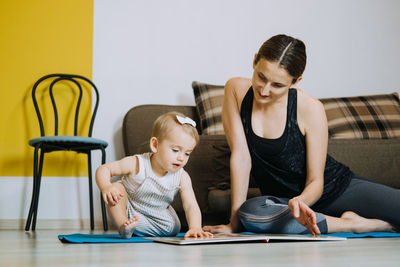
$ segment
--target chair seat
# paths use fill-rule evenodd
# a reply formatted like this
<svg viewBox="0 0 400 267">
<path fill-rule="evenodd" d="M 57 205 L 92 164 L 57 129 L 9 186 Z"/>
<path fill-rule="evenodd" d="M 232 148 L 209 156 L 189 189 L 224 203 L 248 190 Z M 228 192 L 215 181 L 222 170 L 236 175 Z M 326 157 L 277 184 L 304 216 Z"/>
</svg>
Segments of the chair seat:
<svg viewBox="0 0 400 267">
<path fill-rule="evenodd" d="M 35 146 L 39 146 L 42 144 L 47 144 L 55 146 L 59 146 L 65 148 L 73 148 L 82 146 L 89 147 L 93 146 L 94 147 L 104 147 L 104 148 L 108 146 L 107 142 L 102 140 L 90 137 L 74 136 L 44 136 L 40 137 L 29 140 L 29 145 L 35 147 Z"/>
</svg>

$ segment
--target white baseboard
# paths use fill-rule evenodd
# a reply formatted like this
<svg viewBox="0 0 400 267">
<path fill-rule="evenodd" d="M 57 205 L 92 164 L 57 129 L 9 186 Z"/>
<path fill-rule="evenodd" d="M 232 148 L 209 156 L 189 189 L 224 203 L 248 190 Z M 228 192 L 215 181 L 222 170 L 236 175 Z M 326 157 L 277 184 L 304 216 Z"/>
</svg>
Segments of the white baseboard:
<svg viewBox="0 0 400 267">
<path fill-rule="evenodd" d="M 36 230 L 55 230 L 60 229 L 81 230 L 90 230 L 90 220 L 88 219 L 83 220 L 75 219 L 38 219 L 36 223 Z M 25 230 L 26 219 L 0 219 L 0 230 Z M 95 230 L 103 230 L 103 224 L 101 220 L 95 222 Z M 114 231 L 114 227 L 112 223 L 108 222 L 109 229 Z"/>
</svg>

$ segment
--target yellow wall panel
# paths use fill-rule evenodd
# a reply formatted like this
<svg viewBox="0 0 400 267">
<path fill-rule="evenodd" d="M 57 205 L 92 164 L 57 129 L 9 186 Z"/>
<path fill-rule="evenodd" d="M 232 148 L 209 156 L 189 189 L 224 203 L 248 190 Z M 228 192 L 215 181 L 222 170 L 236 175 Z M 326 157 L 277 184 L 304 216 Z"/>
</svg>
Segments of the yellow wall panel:
<svg viewBox="0 0 400 267">
<path fill-rule="evenodd" d="M 34 0 L 18 0 L 14 1 L 0 1 L 0 115 L 0 176 L 31 176 L 33 167 L 33 148 L 28 145 L 28 140 L 39 136 L 40 132 L 36 115 L 31 98 L 31 89 L 36 80 L 49 73 L 69 73 L 78 74 L 91 78 L 92 70 L 93 0 Z M 87 176 L 87 166 L 86 155 L 78 155 L 73 152 L 55 152 L 46 155 L 43 176 Z M 90 99 L 85 103 L 90 105 Z"/>
</svg>

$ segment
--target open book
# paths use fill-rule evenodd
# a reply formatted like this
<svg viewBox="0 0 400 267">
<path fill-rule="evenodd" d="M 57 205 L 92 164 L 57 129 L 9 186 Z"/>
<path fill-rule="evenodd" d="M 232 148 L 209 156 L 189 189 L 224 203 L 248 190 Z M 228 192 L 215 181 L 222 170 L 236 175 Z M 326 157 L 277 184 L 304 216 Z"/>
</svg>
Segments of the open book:
<svg viewBox="0 0 400 267">
<path fill-rule="evenodd" d="M 325 236 L 297 235 L 289 234 L 256 234 L 236 233 L 226 234 L 218 233 L 214 234 L 213 238 L 189 238 L 185 239 L 183 236 L 173 237 L 147 237 L 144 239 L 150 239 L 156 242 L 166 243 L 180 245 L 198 244 L 217 243 L 244 242 L 260 242 L 281 241 L 334 241 L 347 240 L 343 237 Z"/>
</svg>

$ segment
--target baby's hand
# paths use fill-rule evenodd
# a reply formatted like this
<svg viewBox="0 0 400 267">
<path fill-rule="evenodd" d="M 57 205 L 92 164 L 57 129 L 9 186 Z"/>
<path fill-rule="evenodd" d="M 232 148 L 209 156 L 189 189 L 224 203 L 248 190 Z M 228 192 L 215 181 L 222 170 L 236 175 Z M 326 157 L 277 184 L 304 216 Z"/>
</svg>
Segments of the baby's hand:
<svg viewBox="0 0 400 267">
<path fill-rule="evenodd" d="M 200 228 L 190 228 L 186 233 L 184 237 L 185 239 L 190 237 L 193 238 L 212 238 L 213 236 L 213 234 L 209 232 L 205 232 Z"/>
<path fill-rule="evenodd" d="M 123 196 L 123 195 L 118 188 L 118 187 L 113 184 L 110 185 L 106 187 L 102 190 L 102 194 L 105 204 L 113 206 L 115 206 Z"/>
</svg>

